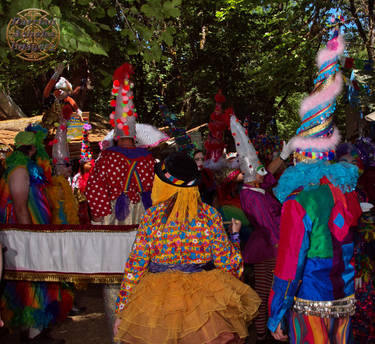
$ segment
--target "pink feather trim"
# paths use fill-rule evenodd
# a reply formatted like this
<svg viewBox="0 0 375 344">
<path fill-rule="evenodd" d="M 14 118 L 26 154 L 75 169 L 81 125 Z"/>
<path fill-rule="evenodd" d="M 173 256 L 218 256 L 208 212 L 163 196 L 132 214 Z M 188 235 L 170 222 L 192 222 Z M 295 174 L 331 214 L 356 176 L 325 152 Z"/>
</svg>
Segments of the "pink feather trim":
<svg viewBox="0 0 375 344">
<path fill-rule="evenodd" d="M 302 101 L 299 113 L 302 120 L 305 113 L 310 110 L 321 104 L 325 103 L 334 98 L 341 92 L 343 85 L 343 81 L 342 77 L 341 72 L 337 72 L 334 82 L 327 88 L 320 92 L 318 92 L 312 95 L 307 97 Z"/>
<path fill-rule="evenodd" d="M 129 79 L 131 75 L 135 74 L 134 73 L 134 69 L 133 66 L 129 63 L 126 62 L 116 69 L 113 75 L 113 81 L 117 80 L 120 82 L 120 86 L 123 83 L 124 79 Z"/>
<path fill-rule="evenodd" d="M 341 136 L 338 129 L 334 126 L 334 131 L 332 135 L 328 138 L 324 137 L 318 138 L 313 138 L 309 137 L 309 138 L 298 136 L 296 136 L 290 140 L 292 140 L 291 146 L 294 151 L 298 148 L 302 150 L 311 149 L 315 149 L 318 151 L 323 151 L 332 150 L 336 148 L 341 139 Z"/>
<path fill-rule="evenodd" d="M 326 47 L 325 48 L 320 50 L 318 53 L 316 60 L 318 67 L 319 67 L 326 61 L 330 60 L 334 58 L 338 55 L 342 55 L 344 51 L 345 46 L 345 42 L 343 37 L 340 34 L 337 38 L 337 42 L 338 44 L 336 50 L 332 50 Z"/>
</svg>

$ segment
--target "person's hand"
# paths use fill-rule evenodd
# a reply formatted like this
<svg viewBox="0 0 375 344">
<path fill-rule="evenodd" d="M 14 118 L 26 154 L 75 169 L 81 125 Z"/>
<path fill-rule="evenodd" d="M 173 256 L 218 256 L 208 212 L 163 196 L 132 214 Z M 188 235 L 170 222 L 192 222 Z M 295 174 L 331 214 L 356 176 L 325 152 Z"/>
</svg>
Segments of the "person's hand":
<svg viewBox="0 0 375 344">
<path fill-rule="evenodd" d="M 82 114 L 82 111 L 79 109 L 78 108 L 76 112 L 81 122 L 85 122 L 84 121 Z"/>
<path fill-rule="evenodd" d="M 232 232 L 235 233 L 239 233 L 242 225 L 241 221 L 236 219 L 232 218 Z"/>
<path fill-rule="evenodd" d="M 293 151 L 292 144 L 292 140 L 290 140 L 287 144 L 284 140 L 283 142 L 283 146 L 282 150 L 280 154 L 280 158 L 284 161 L 287 160 L 290 155 Z"/>
<path fill-rule="evenodd" d="M 272 336 L 277 340 L 282 341 L 287 341 L 288 337 L 288 336 L 284 334 L 282 329 L 281 328 L 281 324 L 280 322 L 275 332 L 271 332 Z"/>
<path fill-rule="evenodd" d="M 113 326 L 113 330 L 114 336 L 117 336 L 119 328 L 120 322 L 121 324 L 121 320 L 120 318 L 116 318 L 116 319 Z"/>
</svg>

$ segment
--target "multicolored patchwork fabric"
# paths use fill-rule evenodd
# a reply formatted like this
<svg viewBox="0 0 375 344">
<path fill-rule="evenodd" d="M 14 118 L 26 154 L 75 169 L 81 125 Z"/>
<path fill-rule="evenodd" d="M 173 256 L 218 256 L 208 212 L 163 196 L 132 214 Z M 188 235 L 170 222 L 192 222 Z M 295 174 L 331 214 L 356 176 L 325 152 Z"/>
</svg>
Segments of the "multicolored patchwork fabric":
<svg viewBox="0 0 375 344">
<path fill-rule="evenodd" d="M 280 239 L 273 286 L 269 300 L 271 314 L 268 323 L 270 330 L 275 331 L 282 318 L 292 305 L 295 296 L 304 300 L 319 301 L 330 301 L 344 298 L 354 293 L 353 238 L 351 227 L 355 226 L 361 213 L 357 195 L 355 192 L 344 193 L 325 178 L 321 180 L 322 184 L 311 190 L 301 190 L 290 195 L 283 204 L 280 231 Z"/>
<path fill-rule="evenodd" d="M 150 262 L 161 264 L 200 264 L 214 261 L 215 267 L 239 277 L 243 271 L 243 265 L 239 246 L 239 242 L 231 243 L 224 229 L 221 216 L 214 208 L 204 203 L 200 207 L 197 218 L 187 223 L 171 222 L 166 228 L 165 225 L 167 220 L 165 203 L 161 203 L 148 209 L 142 218 L 134 244 L 125 267 L 124 275 L 116 305 L 116 312 L 122 311 L 132 291 L 148 268 Z"/>
</svg>

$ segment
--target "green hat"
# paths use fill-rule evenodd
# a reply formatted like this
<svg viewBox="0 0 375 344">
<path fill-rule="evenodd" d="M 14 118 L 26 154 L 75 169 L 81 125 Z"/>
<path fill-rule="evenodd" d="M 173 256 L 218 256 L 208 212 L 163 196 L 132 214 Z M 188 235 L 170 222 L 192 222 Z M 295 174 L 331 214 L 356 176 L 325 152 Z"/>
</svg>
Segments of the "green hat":
<svg viewBox="0 0 375 344">
<path fill-rule="evenodd" d="M 32 132 L 28 132 L 24 131 L 18 133 L 15 138 L 15 147 L 18 148 L 21 146 L 26 145 L 35 145 L 36 143 L 35 134 Z"/>
</svg>

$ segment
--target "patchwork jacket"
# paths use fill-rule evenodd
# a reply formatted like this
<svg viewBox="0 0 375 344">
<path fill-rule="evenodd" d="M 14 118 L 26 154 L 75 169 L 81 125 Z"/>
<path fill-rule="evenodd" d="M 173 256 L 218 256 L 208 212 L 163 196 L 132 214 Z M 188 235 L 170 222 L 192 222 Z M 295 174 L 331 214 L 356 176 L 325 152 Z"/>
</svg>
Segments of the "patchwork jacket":
<svg viewBox="0 0 375 344">
<path fill-rule="evenodd" d="M 295 298 L 312 301 L 331 301 L 341 299 L 354 294 L 353 227 L 357 225 L 357 221 L 361 213 L 358 197 L 355 191 L 343 193 L 339 188 L 335 186 L 324 176 L 316 188 L 305 190 L 301 187 L 290 194 L 283 204 L 281 216 L 279 247 L 273 285 L 269 299 L 270 316 L 268 322 L 269 329 L 274 332 L 284 316 L 292 306 Z"/>
</svg>

